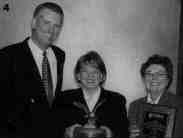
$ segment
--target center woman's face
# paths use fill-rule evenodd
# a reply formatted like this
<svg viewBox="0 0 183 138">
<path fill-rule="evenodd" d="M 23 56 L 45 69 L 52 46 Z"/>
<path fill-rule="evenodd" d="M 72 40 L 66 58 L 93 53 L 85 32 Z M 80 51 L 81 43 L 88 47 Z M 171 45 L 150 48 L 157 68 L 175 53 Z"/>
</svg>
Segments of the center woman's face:
<svg viewBox="0 0 183 138">
<path fill-rule="evenodd" d="M 101 80 L 102 82 L 102 74 L 96 67 L 89 64 L 84 64 L 81 69 L 79 74 L 78 75 L 78 79 L 79 79 L 82 86 L 83 87 L 86 89 L 95 89 L 99 87 L 100 85 Z"/>
<path fill-rule="evenodd" d="M 157 64 L 153 64 L 151 65 L 147 68 L 145 73 L 144 80 L 145 86 L 148 91 L 148 92 L 155 93 L 159 93 L 164 92 L 167 86 L 169 81 L 168 76 L 166 70 L 163 66 Z"/>
</svg>

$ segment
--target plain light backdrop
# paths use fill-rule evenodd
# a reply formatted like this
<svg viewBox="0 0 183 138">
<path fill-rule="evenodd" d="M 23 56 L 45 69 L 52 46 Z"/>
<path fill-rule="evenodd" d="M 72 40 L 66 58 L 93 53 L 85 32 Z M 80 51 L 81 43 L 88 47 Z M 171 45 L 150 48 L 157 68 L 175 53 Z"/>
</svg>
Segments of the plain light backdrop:
<svg viewBox="0 0 183 138">
<path fill-rule="evenodd" d="M 90 50 L 96 50 L 104 59 L 107 69 L 107 79 L 105 87 L 111 90 L 117 91 L 125 96 L 127 100 L 127 106 L 131 101 L 145 95 L 144 90 L 139 71 L 141 65 L 147 58 L 153 54 L 160 54 L 168 56 L 172 59 L 174 66 L 174 72 L 175 72 L 173 84 L 171 88 L 172 92 L 176 94 L 176 87 L 177 59 L 179 35 L 180 0 L 52 0 L 62 6 L 65 14 L 64 26 L 57 42 L 55 44 L 66 52 L 66 59 L 64 73 L 63 89 L 77 88 L 73 76 L 73 71 L 76 61 L 81 55 Z M 20 41 L 30 34 L 30 24 L 34 8 L 40 3 L 47 2 L 44 0 L 0 0 L 0 47 Z M 3 11 L 3 5 L 8 2 L 10 8 L 9 12 Z"/>
</svg>

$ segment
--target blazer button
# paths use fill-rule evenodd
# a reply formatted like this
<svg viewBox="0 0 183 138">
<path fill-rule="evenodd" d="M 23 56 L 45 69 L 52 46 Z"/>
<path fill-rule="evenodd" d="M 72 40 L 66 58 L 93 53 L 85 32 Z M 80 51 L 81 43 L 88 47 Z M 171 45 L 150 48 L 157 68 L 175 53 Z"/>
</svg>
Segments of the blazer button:
<svg viewBox="0 0 183 138">
<path fill-rule="evenodd" d="M 30 98 L 30 102 L 33 103 L 35 103 L 35 100 L 32 98 Z"/>
</svg>

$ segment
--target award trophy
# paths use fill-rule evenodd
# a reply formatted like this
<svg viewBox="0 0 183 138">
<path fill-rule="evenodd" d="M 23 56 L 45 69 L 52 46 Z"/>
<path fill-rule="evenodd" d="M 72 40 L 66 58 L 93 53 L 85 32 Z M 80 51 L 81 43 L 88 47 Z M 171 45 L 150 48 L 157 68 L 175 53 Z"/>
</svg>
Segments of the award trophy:
<svg viewBox="0 0 183 138">
<path fill-rule="evenodd" d="M 87 123 L 83 126 L 79 127 L 76 127 L 74 131 L 74 138 L 105 138 L 105 131 L 102 129 L 96 126 L 96 122 L 97 118 L 95 114 L 96 109 L 101 105 L 101 103 L 97 104 L 99 105 L 97 106 L 96 107 L 91 113 L 88 108 L 84 105 L 80 103 L 74 102 L 74 105 L 78 107 L 79 108 L 83 109 L 85 111 L 87 119 Z"/>
<path fill-rule="evenodd" d="M 172 138 L 175 118 L 175 115 L 176 109 L 171 107 L 166 106 L 154 105 L 148 104 L 144 104 L 143 112 L 142 125 L 142 135 L 146 138 Z"/>
</svg>

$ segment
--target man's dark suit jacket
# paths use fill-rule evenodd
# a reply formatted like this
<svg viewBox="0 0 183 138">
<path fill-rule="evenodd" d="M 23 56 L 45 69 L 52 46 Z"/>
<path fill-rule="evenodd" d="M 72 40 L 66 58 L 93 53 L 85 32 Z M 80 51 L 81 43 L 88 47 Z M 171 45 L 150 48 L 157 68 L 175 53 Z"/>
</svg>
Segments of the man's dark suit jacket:
<svg viewBox="0 0 183 138">
<path fill-rule="evenodd" d="M 48 136 L 47 132 L 49 132 L 47 128 L 53 128 L 52 119 L 52 109 L 50 108 L 46 98 L 46 93 L 43 87 L 41 77 L 35 61 L 33 57 L 32 53 L 28 46 L 28 41 L 29 37 L 22 42 L 6 47 L 0 50 L 0 65 L 1 63 L 0 72 L 0 90 L 3 96 L 1 98 L 1 103 L 5 106 L 1 108 L 8 114 L 8 132 L 5 132 L 9 135 L 20 137 L 21 136 L 23 137 L 34 136 L 34 133 L 37 137 L 42 136 L 40 137 Z M 57 84 L 55 93 L 57 97 L 57 95 L 60 91 L 62 86 L 63 74 L 63 69 L 65 58 L 65 52 L 55 46 L 50 46 L 55 54 L 57 61 Z M 7 121 L 6 123 L 6 127 L 3 126 L 4 123 L 1 123 L 2 130 L 6 128 L 7 131 Z M 6 120 L 5 118 L 0 122 L 5 122 Z"/>
<path fill-rule="evenodd" d="M 100 104 L 102 104 L 96 108 L 96 112 L 95 113 L 97 117 L 97 125 L 103 125 L 109 127 L 112 131 L 114 135 L 114 138 L 128 138 L 128 124 L 126 108 L 125 103 L 126 105 L 126 101 L 125 97 L 117 93 L 110 91 L 106 90 L 102 88 L 101 90 L 101 94 L 97 103 L 95 107 Z M 87 121 L 86 114 L 84 110 L 79 108 L 73 104 L 75 103 L 79 103 L 84 104 L 88 109 L 88 107 L 84 98 L 83 94 L 82 89 L 78 88 L 79 89 L 76 89 L 64 91 L 62 96 L 58 97 L 55 101 L 56 106 L 58 111 L 57 114 L 60 119 L 60 125 L 65 127 L 60 129 L 60 132 L 62 136 L 63 136 L 65 129 L 66 128 L 72 125 L 77 123 L 83 125 L 88 122 Z"/>
<path fill-rule="evenodd" d="M 176 109 L 176 117 L 173 136 L 172 138 L 183 138 L 183 102 L 181 98 L 181 97 L 176 96 L 172 94 L 169 92 L 165 92 L 161 97 L 158 104 L 160 105 L 167 106 L 171 107 Z M 142 120 L 142 116 L 143 104 L 146 103 L 146 97 L 145 97 L 138 99 L 133 102 L 130 104 L 128 113 L 129 121 L 132 120 L 136 119 L 136 123 L 137 121 L 140 125 L 141 124 L 140 120 Z"/>
</svg>

